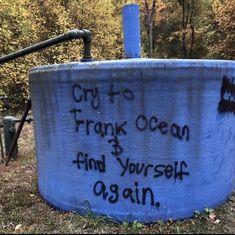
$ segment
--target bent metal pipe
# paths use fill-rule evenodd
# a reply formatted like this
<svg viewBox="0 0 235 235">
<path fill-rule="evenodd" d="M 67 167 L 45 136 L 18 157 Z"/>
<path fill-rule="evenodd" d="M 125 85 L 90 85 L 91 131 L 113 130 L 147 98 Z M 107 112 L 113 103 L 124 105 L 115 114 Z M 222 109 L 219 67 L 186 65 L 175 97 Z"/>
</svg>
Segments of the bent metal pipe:
<svg viewBox="0 0 235 235">
<path fill-rule="evenodd" d="M 36 44 L 13 53 L 0 57 L 0 64 L 7 62 L 26 55 L 37 51 L 54 45 L 62 42 L 67 41 L 74 39 L 81 39 L 82 37 L 84 44 L 84 52 L 83 57 L 81 61 L 83 62 L 87 62 L 92 60 L 91 53 L 91 33 L 89 30 L 85 29 L 79 30 L 76 29 L 69 31 L 61 35 Z"/>
</svg>

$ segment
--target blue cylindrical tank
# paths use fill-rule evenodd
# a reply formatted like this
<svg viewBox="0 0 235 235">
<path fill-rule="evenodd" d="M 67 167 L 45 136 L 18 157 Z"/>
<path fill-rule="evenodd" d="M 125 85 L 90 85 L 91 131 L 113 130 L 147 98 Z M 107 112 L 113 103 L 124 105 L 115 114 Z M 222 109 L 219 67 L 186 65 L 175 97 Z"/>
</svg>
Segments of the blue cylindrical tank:
<svg viewBox="0 0 235 235">
<path fill-rule="evenodd" d="M 131 59 L 125 60 L 79 63 L 73 63 L 35 67 L 30 71 L 30 86 L 34 118 L 38 172 L 38 184 L 40 193 L 49 203 L 63 210 L 84 213 L 88 211 L 98 215 L 106 215 L 118 221 L 130 221 L 150 222 L 159 220 L 187 218 L 193 215 L 196 210 L 202 211 L 206 208 L 213 208 L 223 203 L 232 193 L 235 183 L 235 79 L 235 61 L 197 60 Z"/>
</svg>

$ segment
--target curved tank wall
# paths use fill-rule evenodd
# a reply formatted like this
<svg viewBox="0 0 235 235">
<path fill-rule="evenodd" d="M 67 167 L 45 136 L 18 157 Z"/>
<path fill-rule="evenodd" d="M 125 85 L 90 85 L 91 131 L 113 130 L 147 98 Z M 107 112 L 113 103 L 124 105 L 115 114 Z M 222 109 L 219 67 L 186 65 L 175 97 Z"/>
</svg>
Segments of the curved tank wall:
<svg viewBox="0 0 235 235">
<path fill-rule="evenodd" d="M 215 207 L 226 201 L 233 191 L 235 182 L 235 107 L 235 61 L 193 60 L 130 59 L 126 60 L 83 63 L 74 63 L 36 67 L 30 71 L 30 84 L 35 128 L 39 191 L 48 202 L 60 209 L 82 213 L 90 211 L 98 215 L 106 215 L 118 221 L 130 221 L 150 222 L 158 220 L 177 219 L 192 216 L 195 210 L 202 210 Z"/>
</svg>

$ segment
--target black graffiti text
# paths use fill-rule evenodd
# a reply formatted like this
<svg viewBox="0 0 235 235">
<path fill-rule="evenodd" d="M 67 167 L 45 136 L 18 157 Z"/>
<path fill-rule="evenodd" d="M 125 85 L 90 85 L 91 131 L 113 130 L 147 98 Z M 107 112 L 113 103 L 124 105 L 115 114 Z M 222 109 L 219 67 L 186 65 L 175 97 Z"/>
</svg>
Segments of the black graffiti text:
<svg viewBox="0 0 235 235">
<path fill-rule="evenodd" d="M 112 155 L 117 157 L 118 156 L 122 154 L 123 150 L 123 149 L 117 136 L 113 136 L 115 137 L 113 139 L 109 139 L 108 142 L 110 144 L 112 144 L 113 151 L 112 149 L 111 153 Z"/>
<path fill-rule="evenodd" d="M 125 158 L 119 158 L 118 156 L 117 160 L 121 168 L 121 172 L 120 175 L 122 176 L 126 176 L 135 174 L 137 175 L 141 175 L 145 177 L 151 176 L 155 178 L 162 177 L 164 177 L 168 179 L 181 180 L 181 182 L 184 178 L 184 176 L 188 176 L 189 174 L 187 167 L 188 167 L 185 161 L 179 161 L 181 162 L 176 161 L 175 160 L 173 164 L 150 164 L 135 162 L 131 162 L 129 158 L 123 159 Z"/>
<path fill-rule="evenodd" d="M 141 114 L 137 116 L 135 123 L 137 130 L 141 131 L 148 130 L 152 132 L 156 132 L 158 131 L 163 135 L 165 135 L 170 134 L 171 136 L 180 140 L 184 140 L 183 139 L 187 141 L 189 140 L 189 128 L 187 125 L 181 126 L 175 123 L 168 124 L 166 121 L 160 121 L 156 115 L 149 117 L 143 114 Z"/>
<path fill-rule="evenodd" d="M 76 125 L 76 131 L 79 132 L 84 131 L 86 135 L 96 134 L 100 136 L 100 137 L 111 136 L 117 136 L 126 135 L 127 133 L 126 129 L 127 121 L 117 122 L 107 122 L 97 121 L 90 119 L 81 119 L 79 118 L 79 114 L 82 113 L 81 109 L 78 109 L 75 108 L 70 110 L 70 112 L 74 114 L 74 121 Z"/>
<path fill-rule="evenodd" d="M 96 110 L 100 108 L 100 98 L 99 91 L 98 87 L 88 88 L 82 87 L 81 85 L 77 84 L 76 84 L 72 86 L 72 94 L 73 100 L 77 103 L 85 102 L 90 103 L 91 107 Z"/>
<path fill-rule="evenodd" d="M 123 97 L 125 101 L 126 100 L 131 101 L 135 99 L 135 95 L 133 91 L 128 88 L 120 89 L 115 89 L 113 84 L 110 84 L 110 86 L 109 90 L 107 94 L 109 98 L 110 103 L 114 103 L 115 99 L 115 97 Z"/>
<path fill-rule="evenodd" d="M 130 187 L 122 188 L 117 184 L 106 185 L 103 181 L 99 180 L 97 181 L 96 181 L 93 187 L 93 192 L 95 196 L 101 197 L 106 201 L 113 204 L 117 203 L 120 201 L 126 200 L 128 202 L 134 204 L 142 205 L 146 205 L 148 204 L 154 207 L 160 208 L 160 202 L 156 201 L 155 200 L 155 196 L 153 190 L 149 187 L 139 187 L 139 186 L 138 182 L 134 182 L 134 186 Z"/>
<path fill-rule="evenodd" d="M 91 157 L 89 157 L 88 153 L 78 152 L 77 157 L 76 155 L 76 160 L 72 160 L 73 164 L 77 164 L 76 165 L 79 170 L 92 171 L 90 170 L 98 171 L 101 173 L 105 173 L 106 171 L 106 166 L 105 155 L 101 155 L 101 159 L 99 160 L 95 159 Z"/>
</svg>

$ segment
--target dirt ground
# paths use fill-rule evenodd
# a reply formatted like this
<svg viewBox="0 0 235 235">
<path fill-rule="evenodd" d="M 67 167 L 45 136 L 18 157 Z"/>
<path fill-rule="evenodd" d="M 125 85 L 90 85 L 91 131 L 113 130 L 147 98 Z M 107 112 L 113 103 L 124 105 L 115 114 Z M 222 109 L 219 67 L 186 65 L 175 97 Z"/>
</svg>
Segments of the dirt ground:
<svg viewBox="0 0 235 235">
<path fill-rule="evenodd" d="M 154 234 L 158 233 L 169 234 L 194 233 L 231 234 L 235 234 L 235 191 L 226 203 L 219 207 L 214 209 L 206 208 L 203 214 L 195 212 L 194 218 L 175 221 L 170 220 L 166 222 L 160 221 L 146 225 L 136 222 L 129 224 L 125 223 L 119 224 L 113 222 L 103 217 L 96 217 L 91 214 L 85 216 L 81 216 L 77 214 L 61 212 L 48 205 L 40 196 L 37 189 L 37 177 L 33 128 L 33 124 L 26 124 L 19 140 L 19 159 L 16 161 L 11 161 L 7 168 L 2 162 L 0 165 L 0 233 L 41 233 L 45 234 L 66 233 L 83 233 L 116 233 L 129 234 L 133 233 L 148 234 Z"/>
</svg>

